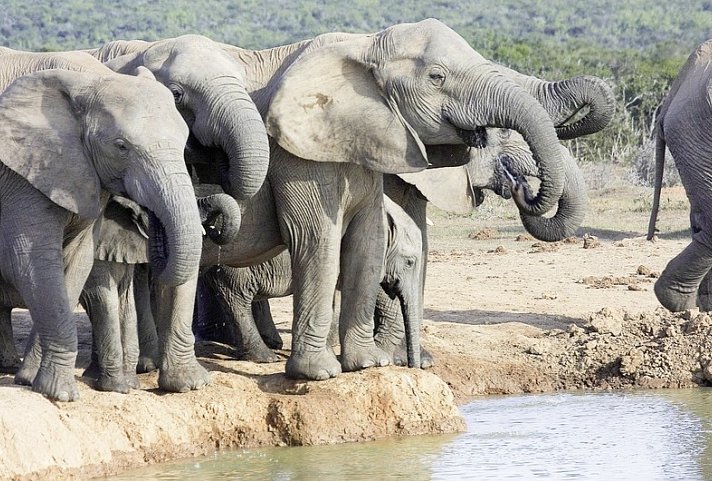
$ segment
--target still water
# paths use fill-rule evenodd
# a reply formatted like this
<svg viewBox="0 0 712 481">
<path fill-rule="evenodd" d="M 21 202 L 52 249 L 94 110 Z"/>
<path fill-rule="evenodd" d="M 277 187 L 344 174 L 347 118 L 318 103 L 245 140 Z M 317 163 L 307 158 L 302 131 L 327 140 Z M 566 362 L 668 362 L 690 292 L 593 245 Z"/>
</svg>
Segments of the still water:
<svg viewBox="0 0 712 481">
<path fill-rule="evenodd" d="M 559 394 L 485 397 L 460 408 L 467 421 L 468 432 L 460 435 L 414 437 L 402 439 L 330 446 L 257 449 L 217 453 L 209 457 L 159 465 L 129 472 L 112 480 L 298 481 L 305 480 L 498 480 L 502 479 L 589 480 L 712 480 L 712 389 L 692 389 L 617 393 Z"/>
</svg>

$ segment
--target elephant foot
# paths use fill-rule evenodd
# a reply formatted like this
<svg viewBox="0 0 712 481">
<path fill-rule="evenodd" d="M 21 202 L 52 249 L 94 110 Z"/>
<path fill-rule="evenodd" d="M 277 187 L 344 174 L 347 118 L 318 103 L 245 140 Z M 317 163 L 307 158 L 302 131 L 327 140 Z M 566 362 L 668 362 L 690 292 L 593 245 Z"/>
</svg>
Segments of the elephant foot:
<svg viewBox="0 0 712 481">
<path fill-rule="evenodd" d="M 79 399 L 79 393 L 74 376 L 73 362 L 69 365 L 62 365 L 51 358 L 45 361 L 44 359 L 32 383 L 32 390 L 42 394 L 51 400 L 55 400 L 63 402 L 75 401 Z M 68 353 L 61 357 L 68 357 Z M 76 352 L 72 355 L 76 358 Z"/>
<path fill-rule="evenodd" d="M 374 345 L 375 346 L 364 348 L 352 349 L 341 353 L 341 364 L 343 371 L 348 372 L 374 367 L 382 367 L 391 364 L 391 357 L 387 352 Z"/>
<path fill-rule="evenodd" d="M 262 339 L 266 346 L 272 349 L 283 349 L 283 342 L 279 334 L 275 333 L 275 336 L 262 336 Z"/>
<path fill-rule="evenodd" d="M 152 357 L 148 356 L 140 356 L 136 368 L 136 373 L 140 374 L 145 373 L 152 372 L 158 369 L 157 365 L 155 361 Z"/>
<path fill-rule="evenodd" d="M 187 392 L 191 390 L 196 390 L 210 384 L 210 373 L 193 358 L 188 362 L 178 364 L 174 364 L 159 370 L 158 386 L 163 390 L 173 392 Z"/>
<path fill-rule="evenodd" d="M 122 372 L 119 376 L 114 376 L 103 373 L 99 375 L 94 384 L 96 390 L 108 392 L 115 392 L 123 394 L 127 394 L 130 390 L 130 386 Z"/>
<path fill-rule="evenodd" d="M 83 372 L 81 377 L 86 377 L 97 380 L 101 375 L 101 370 L 97 361 L 96 360 L 92 360 L 89 365 Z"/>
<path fill-rule="evenodd" d="M 14 378 L 14 383 L 20 385 L 31 386 L 39 370 L 39 366 L 32 363 L 27 362 L 26 358 L 17 371 Z"/>
<path fill-rule="evenodd" d="M 291 354 L 286 363 L 286 376 L 293 379 L 323 380 L 337 376 L 342 370 L 341 365 L 334 354 L 329 348 L 317 351 L 309 351 Z"/>
<path fill-rule="evenodd" d="M 393 364 L 400 366 L 408 366 L 407 351 L 402 347 L 398 347 L 393 354 Z M 430 352 L 425 349 L 421 347 L 421 364 L 419 368 L 426 369 L 433 367 L 435 363 L 434 357 Z"/>
<path fill-rule="evenodd" d="M 241 360 L 251 361 L 257 363 L 269 363 L 278 362 L 282 359 L 264 344 L 253 346 L 246 348 L 238 349 L 236 357 Z"/>
</svg>

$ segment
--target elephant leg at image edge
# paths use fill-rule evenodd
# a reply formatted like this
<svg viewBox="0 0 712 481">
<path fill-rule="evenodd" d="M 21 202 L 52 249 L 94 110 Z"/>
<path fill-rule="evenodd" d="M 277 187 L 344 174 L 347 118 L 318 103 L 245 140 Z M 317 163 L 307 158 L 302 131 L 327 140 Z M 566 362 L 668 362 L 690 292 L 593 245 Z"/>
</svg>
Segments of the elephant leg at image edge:
<svg viewBox="0 0 712 481">
<path fill-rule="evenodd" d="M 79 398 L 74 373 L 78 346 L 76 325 L 72 308 L 78 303 L 79 296 L 93 264 L 94 244 L 93 238 L 95 234 L 90 224 L 62 249 L 44 249 L 41 253 L 30 250 L 17 255 L 17 265 L 25 265 L 29 270 L 20 276 L 15 274 L 17 288 L 29 309 L 33 324 L 22 366 L 15 377 L 16 384 L 31 384 L 34 391 L 60 401 L 73 401 Z M 53 217 L 37 216 L 38 222 L 31 226 L 25 225 L 25 235 L 34 227 L 43 233 L 35 236 L 46 239 L 49 232 L 63 232 L 69 215 L 64 211 L 59 214 L 55 211 Z M 43 273 L 33 272 L 40 268 L 32 264 L 32 258 L 42 258 L 44 262 L 42 266 Z M 61 233 L 50 245 L 62 246 Z M 58 272 L 56 277 L 47 276 L 46 272 Z M 61 208 L 52 205 L 51 211 Z M 43 200 L 36 205 L 42 205 Z"/>
<path fill-rule="evenodd" d="M 698 300 L 698 290 L 700 290 L 701 300 L 708 304 L 709 300 L 706 295 L 708 287 L 703 285 L 701 290 L 701 283 L 712 267 L 712 250 L 696 239 L 699 234 L 695 234 L 691 243 L 679 254 L 668 263 L 654 287 L 655 293 L 661 304 L 670 311 L 677 312 L 696 307 Z"/>
<path fill-rule="evenodd" d="M 0 372 L 7 373 L 15 373 L 19 368 L 21 364 L 21 360 L 17 351 L 13 334 L 13 330 L 11 322 L 11 314 L 12 308 L 0 308 Z"/>
<path fill-rule="evenodd" d="M 198 389 L 210 383 L 210 376 L 207 370 L 199 364 L 196 358 L 194 348 L 195 340 L 192 330 L 192 321 L 197 283 L 197 272 L 196 275 L 183 284 L 176 286 L 168 286 L 159 281 L 155 282 L 156 315 L 155 319 L 159 342 L 159 373 L 158 384 L 161 389 L 174 392 L 186 392 L 193 389 Z"/>
<path fill-rule="evenodd" d="M 341 266 L 341 305 L 339 327 L 341 350 L 341 364 L 344 371 L 352 371 L 377 366 L 384 366 L 390 364 L 390 356 L 376 345 L 374 339 L 374 322 L 373 317 L 382 274 L 383 257 L 363 254 L 381 251 L 385 253 L 385 236 L 382 219 L 382 198 L 378 197 L 370 207 L 361 210 L 351 222 L 342 241 Z"/>
</svg>

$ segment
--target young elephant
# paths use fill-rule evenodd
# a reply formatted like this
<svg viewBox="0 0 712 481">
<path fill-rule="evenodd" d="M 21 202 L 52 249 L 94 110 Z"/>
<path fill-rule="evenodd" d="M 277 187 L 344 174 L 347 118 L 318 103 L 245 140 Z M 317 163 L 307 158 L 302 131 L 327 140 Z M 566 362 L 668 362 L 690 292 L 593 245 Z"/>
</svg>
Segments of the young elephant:
<svg viewBox="0 0 712 481">
<path fill-rule="evenodd" d="M 260 334 L 274 337 L 275 328 L 263 317 L 258 319 L 261 325 L 257 325 L 253 313 L 253 302 L 291 295 L 293 290 L 290 255 L 285 251 L 266 262 L 246 268 L 234 268 L 226 266 L 213 266 L 200 276 L 206 287 L 215 295 L 224 315 L 218 314 L 217 319 L 224 318 L 228 326 L 226 339 L 236 344 L 239 358 L 260 362 L 276 362 L 280 358 L 266 345 Z M 421 250 L 420 231 L 403 210 L 388 198 L 384 197 L 383 227 L 387 233 L 387 242 L 381 286 L 386 296 L 398 301 L 402 312 L 400 331 L 406 335 L 409 366 L 420 366 L 420 327 L 422 323 L 422 291 L 418 282 L 421 263 Z M 207 304 L 213 299 L 209 293 L 204 292 L 198 298 L 195 325 L 196 335 L 217 340 L 214 333 L 220 322 L 206 315 L 211 306 Z"/>
<path fill-rule="evenodd" d="M 28 306 L 41 347 L 41 357 L 34 353 L 39 362 L 32 364 L 25 363 L 15 379 L 32 383 L 32 389 L 54 399 L 68 401 L 78 398 L 73 372 L 77 351 L 77 336 L 72 312 L 93 262 L 96 221 L 108 197 L 102 190 L 125 195 L 151 210 L 150 245 L 151 261 L 155 276 L 172 285 L 180 285 L 196 274 L 201 250 L 201 228 L 193 191 L 183 159 L 183 149 L 189 132 L 176 108 L 170 91 L 151 78 L 119 75 L 98 65 L 102 73 L 49 70 L 25 76 L 12 83 L 0 96 L 0 250 L 0 290 L 4 308 L 22 305 Z M 166 357 L 172 356 L 170 346 L 165 346 Z"/>
<path fill-rule="evenodd" d="M 158 342 L 156 329 L 151 310 L 148 273 L 148 213 L 133 201 L 120 196 L 112 196 L 102 216 L 94 264 L 80 297 L 80 302 L 87 312 L 92 325 L 93 343 L 92 362 L 83 375 L 95 378 L 97 390 L 127 393 L 130 388 L 139 388 L 136 373 L 155 369 L 158 362 Z M 234 238 L 239 230 L 240 210 L 236 201 L 226 194 L 215 194 L 197 199 L 201 221 L 209 238 L 217 244 L 223 244 Z"/>
<path fill-rule="evenodd" d="M 697 306 L 706 311 L 712 310 L 711 284 L 712 252 L 712 145 L 709 133 L 712 126 L 712 108 L 709 103 L 712 93 L 712 74 L 709 68 L 712 57 L 712 40 L 708 40 L 699 46 L 690 56 L 678 75 L 661 107 L 656 126 L 656 169 L 653 204 L 648 232 L 648 240 L 653 238 L 659 208 L 666 144 L 674 158 L 691 207 L 690 217 L 692 241 L 683 251 L 670 261 L 655 284 L 655 294 L 662 305 L 672 311 L 682 311 Z"/>
</svg>

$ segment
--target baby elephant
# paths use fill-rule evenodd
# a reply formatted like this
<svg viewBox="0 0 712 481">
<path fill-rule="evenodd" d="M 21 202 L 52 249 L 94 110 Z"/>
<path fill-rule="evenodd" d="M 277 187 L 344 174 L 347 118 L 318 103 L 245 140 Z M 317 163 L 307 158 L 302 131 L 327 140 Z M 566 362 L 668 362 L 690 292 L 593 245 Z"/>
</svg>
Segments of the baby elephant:
<svg viewBox="0 0 712 481">
<path fill-rule="evenodd" d="M 216 313 L 209 301 L 212 293 L 216 295 L 220 309 L 225 314 L 227 331 L 226 339 L 237 346 L 239 358 L 260 362 L 273 362 L 280 359 L 265 343 L 259 332 L 272 341 L 270 347 L 280 347 L 281 341 L 270 319 L 259 319 L 259 328 L 253 315 L 253 301 L 260 301 L 275 297 L 283 297 L 292 294 L 292 274 L 290 257 L 286 251 L 268 261 L 251 267 L 233 268 L 226 266 L 213 266 L 200 277 L 210 292 L 199 293 L 194 328 L 197 335 L 206 339 L 216 339 L 216 330 L 222 327 L 213 320 L 221 317 L 221 312 Z M 423 310 L 422 291 L 419 281 L 422 267 L 422 252 L 420 231 L 410 217 L 395 203 L 384 196 L 384 224 L 388 237 L 381 285 L 388 298 L 399 300 L 405 329 L 401 328 L 407 340 L 408 366 L 420 368 L 420 331 Z M 262 307 L 256 302 L 254 307 Z"/>
</svg>

